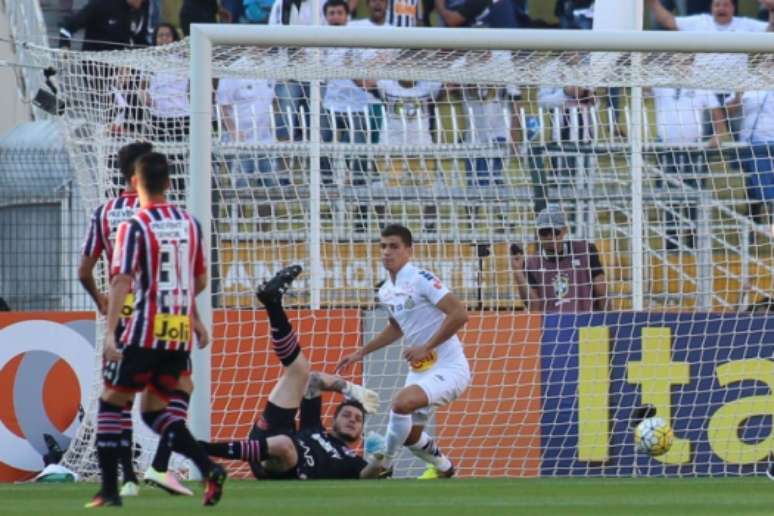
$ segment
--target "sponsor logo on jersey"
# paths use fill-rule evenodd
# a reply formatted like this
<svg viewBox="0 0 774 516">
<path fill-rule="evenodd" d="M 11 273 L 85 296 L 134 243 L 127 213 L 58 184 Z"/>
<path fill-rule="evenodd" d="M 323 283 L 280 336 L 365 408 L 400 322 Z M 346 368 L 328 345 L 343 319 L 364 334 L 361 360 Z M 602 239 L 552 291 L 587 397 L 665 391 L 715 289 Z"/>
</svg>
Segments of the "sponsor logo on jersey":
<svg viewBox="0 0 774 516">
<path fill-rule="evenodd" d="M 431 351 L 429 355 L 422 359 L 413 361 L 410 364 L 412 371 L 417 372 L 423 372 L 428 370 L 434 366 L 437 360 L 437 354 L 435 351 Z"/>
<path fill-rule="evenodd" d="M 135 303 L 135 297 L 134 293 L 130 292 L 126 297 L 122 306 L 120 315 L 124 318 L 130 318 L 133 312 L 134 307 Z"/>
<path fill-rule="evenodd" d="M 189 341 L 191 337 L 190 322 L 190 318 L 184 315 L 166 314 L 162 313 L 156 315 L 154 319 L 154 337 L 160 340 L 183 341 Z"/>
</svg>

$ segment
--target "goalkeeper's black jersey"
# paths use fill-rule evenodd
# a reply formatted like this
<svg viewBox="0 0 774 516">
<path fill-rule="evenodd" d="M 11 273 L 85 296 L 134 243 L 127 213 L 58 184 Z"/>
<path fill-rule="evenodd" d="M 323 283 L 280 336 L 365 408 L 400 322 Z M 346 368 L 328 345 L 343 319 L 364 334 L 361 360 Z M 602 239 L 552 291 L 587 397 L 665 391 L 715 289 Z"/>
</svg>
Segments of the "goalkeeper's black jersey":
<svg viewBox="0 0 774 516">
<path fill-rule="evenodd" d="M 329 434 L 322 429 L 314 430 L 309 429 L 297 433 L 293 438 L 298 454 L 298 463 L 296 469 L 298 479 L 358 479 L 361 471 L 367 464 L 365 460 L 359 456 L 343 442 Z"/>
<path fill-rule="evenodd" d="M 292 437 L 298 453 L 298 462 L 296 468 L 296 476 L 300 479 L 357 479 L 362 469 L 366 468 L 367 462 L 343 442 L 325 431 L 321 419 L 321 401 L 319 397 L 312 399 L 304 399 L 301 404 L 299 417 L 300 421 L 300 429 Z"/>
</svg>

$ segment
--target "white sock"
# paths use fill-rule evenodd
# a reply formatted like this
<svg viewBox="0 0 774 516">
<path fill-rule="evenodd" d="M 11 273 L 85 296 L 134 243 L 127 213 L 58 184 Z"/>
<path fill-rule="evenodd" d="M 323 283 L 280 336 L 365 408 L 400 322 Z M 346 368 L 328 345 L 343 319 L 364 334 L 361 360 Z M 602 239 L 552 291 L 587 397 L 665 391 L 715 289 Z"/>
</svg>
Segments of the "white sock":
<svg viewBox="0 0 774 516">
<path fill-rule="evenodd" d="M 448 471 L 452 466 L 451 462 L 440 450 L 433 439 L 427 433 L 423 432 L 417 442 L 408 447 L 413 454 L 419 459 L 436 467 L 439 471 L 444 472 Z"/>
<path fill-rule="evenodd" d="M 388 426 L 386 436 L 386 447 L 383 465 L 386 468 L 390 467 L 398 451 L 404 444 L 410 433 L 412 424 L 412 418 L 410 414 L 398 414 L 391 411 L 389 417 Z"/>
</svg>

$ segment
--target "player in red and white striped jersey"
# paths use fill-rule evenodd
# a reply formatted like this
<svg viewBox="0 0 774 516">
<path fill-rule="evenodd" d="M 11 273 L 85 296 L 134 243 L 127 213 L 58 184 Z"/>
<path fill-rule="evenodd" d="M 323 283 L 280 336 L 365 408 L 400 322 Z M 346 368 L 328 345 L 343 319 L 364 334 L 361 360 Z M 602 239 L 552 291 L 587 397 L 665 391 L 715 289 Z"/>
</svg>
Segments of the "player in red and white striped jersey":
<svg viewBox="0 0 774 516">
<path fill-rule="evenodd" d="M 100 313 L 105 316 L 107 309 L 107 296 L 98 290 L 94 275 L 94 269 L 104 253 L 108 266 L 112 258 L 116 232 L 119 224 L 133 216 L 139 206 L 139 199 L 131 184 L 131 178 L 134 174 L 134 162 L 142 155 L 152 151 L 152 144 L 143 142 L 135 142 L 124 146 L 118 151 L 117 158 L 120 172 L 127 188 L 117 197 L 112 198 L 94 210 L 84 242 L 78 272 L 80 282 L 95 302 Z M 138 480 L 134 471 L 132 457 L 132 436 L 131 401 L 122 412 L 122 429 L 120 458 L 124 482 L 122 494 L 129 495 L 138 493 Z M 132 305 L 130 296 L 122 313 L 126 316 Z"/>
<path fill-rule="evenodd" d="M 134 171 L 134 163 L 141 156 L 153 150 L 152 144 L 145 142 L 135 142 L 122 147 L 117 154 L 118 166 L 126 188 L 119 196 L 112 198 L 94 210 L 83 245 L 79 273 L 80 281 L 97 305 L 98 310 L 103 316 L 107 312 L 107 296 L 98 290 L 93 271 L 103 254 L 109 267 L 112 259 L 118 225 L 133 216 L 140 206 L 138 195 L 131 182 Z M 133 427 L 131 411 L 131 401 L 122 412 L 122 433 L 120 445 L 120 461 L 124 482 L 119 493 L 123 496 L 134 496 L 139 494 L 139 483 L 133 467 Z M 188 488 L 181 484 L 175 475 L 168 470 L 171 451 L 167 442 L 162 440 L 159 444 L 151 466 L 144 474 L 146 483 L 160 487 L 171 493 L 189 495 L 193 494 Z M 193 389 L 190 367 L 182 375 L 177 388 L 172 395 L 168 409 L 186 419 L 189 400 Z M 129 294 L 123 306 L 116 336 L 121 334 L 134 306 L 134 295 Z"/>
<path fill-rule="evenodd" d="M 135 301 L 134 310 L 128 324 L 120 338 L 122 344 L 154 349 L 191 351 L 190 319 L 193 313 L 196 282 L 206 278 L 200 226 L 186 211 L 165 202 L 151 202 L 140 209 L 134 217 L 119 227 L 116 250 L 111 267 L 112 275 L 132 276 L 135 288 Z"/>
<path fill-rule="evenodd" d="M 199 347 L 206 346 L 210 337 L 196 315 L 194 297 L 206 287 L 206 272 L 200 226 L 187 212 L 168 203 L 165 194 L 170 185 L 169 166 L 165 155 L 149 152 L 137 160 L 132 183 L 138 192 L 141 207 L 133 217 L 119 226 L 111 268 L 111 281 L 108 301 L 107 324 L 103 353 L 107 363 L 104 371 L 105 385 L 99 406 L 96 445 L 102 477 L 102 489 L 86 507 L 121 505 L 121 499 L 117 492 L 117 451 L 120 434 L 120 410 L 135 392 L 143 391 L 142 416 L 147 425 L 171 445 L 171 449 L 188 457 L 197 465 L 205 479 L 204 505 L 214 505 L 219 501 L 226 476 L 225 470 L 210 460 L 191 434 L 182 418 L 167 409 L 169 398 L 177 386 L 181 373 L 187 369 L 194 332 L 199 338 Z M 125 297 L 133 289 L 135 294 L 134 307 L 129 322 L 117 342 L 115 333 Z"/>
</svg>

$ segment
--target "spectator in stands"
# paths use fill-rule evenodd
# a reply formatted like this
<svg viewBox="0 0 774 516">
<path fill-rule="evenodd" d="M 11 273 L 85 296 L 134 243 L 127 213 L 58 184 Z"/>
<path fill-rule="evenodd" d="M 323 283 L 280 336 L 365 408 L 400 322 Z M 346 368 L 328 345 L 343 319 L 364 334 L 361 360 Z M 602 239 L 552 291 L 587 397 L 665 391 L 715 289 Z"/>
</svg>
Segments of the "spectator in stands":
<svg viewBox="0 0 774 516">
<path fill-rule="evenodd" d="M 593 131 L 592 124 L 594 119 L 599 120 L 598 116 L 592 116 L 592 111 L 597 109 L 594 91 L 588 87 L 570 85 L 562 87 L 541 87 L 538 91 L 538 104 L 549 113 L 552 129 L 552 140 L 561 145 L 561 152 L 550 157 L 551 167 L 537 167 L 543 170 L 534 185 L 535 191 L 543 196 L 550 196 L 546 193 L 551 187 L 571 189 L 576 188 L 575 179 L 580 159 L 585 167 L 591 165 L 591 156 L 578 152 L 578 145 L 590 143 Z M 543 200 L 536 196 L 536 206 Z"/>
<path fill-rule="evenodd" d="M 183 0 L 179 14 L 181 30 L 185 36 L 190 36 L 190 25 L 196 23 L 215 23 L 218 21 L 229 24 L 232 20 L 231 13 L 220 5 L 219 0 Z"/>
<path fill-rule="evenodd" d="M 774 197 L 774 91 L 748 91 L 743 93 L 737 93 L 728 99 L 728 103 L 733 107 L 741 106 L 742 117 L 741 140 L 750 144 L 751 148 L 742 159 L 742 167 L 746 174 L 746 182 L 750 207 L 750 215 L 757 224 L 770 224 Z"/>
<path fill-rule="evenodd" d="M 435 0 L 435 8 L 441 18 L 444 25 L 452 27 L 464 27 L 517 28 L 516 11 L 512 0 Z"/>
<path fill-rule="evenodd" d="M 480 146 L 487 145 L 504 149 L 510 142 L 509 126 L 514 122 L 518 123 L 519 104 L 521 100 L 521 93 L 518 87 L 512 86 L 502 87 L 477 84 L 466 84 L 458 87 L 462 97 L 464 111 L 467 116 L 467 125 L 464 138 L 467 143 Z M 466 172 L 468 186 L 491 186 L 503 184 L 503 175 L 504 161 L 503 157 L 472 157 L 466 160 Z M 493 61 L 501 56 L 509 60 L 510 53 L 492 56 Z"/>
<path fill-rule="evenodd" d="M 376 90 L 385 107 L 385 122 L 381 137 L 381 143 L 426 146 L 434 143 L 430 123 L 431 112 L 435 110 L 435 101 L 446 91 L 442 83 L 430 81 L 390 80 L 381 80 L 376 82 Z M 401 184 L 418 188 L 429 188 L 435 181 L 436 161 L 427 159 L 404 156 L 387 158 L 386 165 L 388 176 L 388 185 Z M 436 230 L 436 206 L 427 204 L 423 209 L 424 218 L 423 229 L 431 232 Z"/>
<path fill-rule="evenodd" d="M 295 81 L 279 81 L 276 85 L 276 96 L 279 108 L 279 112 L 276 116 L 277 137 L 282 140 L 290 140 L 297 141 L 304 138 L 302 127 L 305 121 L 306 128 L 310 126 L 309 115 L 310 111 L 309 104 L 310 93 L 309 84 Z M 269 15 L 268 25 L 313 25 L 313 2 L 309 0 L 275 0 Z M 299 51 L 291 47 L 288 51 L 291 55 Z M 324 22 L 324 12 L 321 12 L 321 22 Z M 321 9 L 325 5 L 320 1 Z M 302 110 L 305 114 L 302 118 Z"/>
<path fill-rule="evenodd" d="M 238 21 L 253 24 L 268 24 L 271 11 L 274 4 L 274 0 L 244 0 L 244 3 L 240 0 L 233 0 L 241 6 L 241 17 Z"/>
<path fill-rule="evenodd" d="M 66 19 L 59 31 L 60 37 L 60 47 L 70 47 L 74 33 L 85 28 L 85 34 L 82 49 L 86 51 L 93 51 L 116 50 L 134 46 L 144 46 L 148 44 L 148 37 L 150 33 L 148 7 L 146 0 L 90 0 L 81 10 Z"/>
<path fill-rule="evenodd" d="M 11 311 L 11 307 L 8 304 L 4 299 L 5 298 L 0 297 L 0 312 L 5 311 Z"/>
<path fill-rule="evenodd" d="M 334 142 L 366 144 L 368 137 L 367 133 L 369 106 L 372 96 L 360 85 L 350 79 L 327 80 L 322 103 L 324 110 L 321 120 L 322 142 Z M 347 26 L 349 14 L 349 6 L 346 0 L 327 0 L 324 6 L 324 10 L 327 24 L 331 26 Z M 333 69 L 352 64 L 358 57 L 358 51 L 354 49 L 333 48 L 325 51 L 325 65 Z M 368 164 L 365 158 L 357 158 L 350 161 L 353 185 L 365 185 Z M 332 160 L 325 155 L 321 161 L 321 171 L 323 182 L 333 183 Z"/>
<path fill-rule="evenodd" d="M 414 27 L 424 25 L 425 16 L 429 15 L 427 8 L 428 0 L 389 0 L 386 11 L 388 24 L 395 27 Z M 355 9 L 351 9 L 353 13 Z"/>
<path fill-rule="evenodd" d="M 588 30 L 592 28 L 593 20 L 593 16 L 594 0 L 557 0 L 555 5 L 554 14 L 559 20 L 560 28 L 567 29 L 583 29 Z"/>
<path fill-rule="evenodd" d="M 674 146 L 678 149 L 665 150 L 657 155 L 663 172 L 674 177 L 677 181 L 689 189 L 696 190 L 703 186 L 701 177 L 707 172 L 706 151 L 701 148 L 703 144 L 703 126 L 701 122 L 705 112 L 709 112 L 715 127 L 714 133 L 707 143 L 707 147 L 716 148 L 720 146 L 721 136 L 725 131 L 724 119 L 720 104 L 713 92 L 675 88 L 654 88 L 652 92 L 655 104 L 658 138 L 661 143 Z M 676 227 L 682 217 L 676 217 L 674 213 L 682 213 L 695 224 L 697 220 L 697 199 L 685 201 L 679 198 L 679 191 L 685 187 L 673 185 L 667 178 L 658 178 L 655 184 L 669 192 L 677 190 L 678 198 L 676 203 L 672 203 L 664 213 L 666 225 L 666 249 L 675 250 L 680 248 L 680 233 Z M 691 249 L 695 247 L 695 234 L 692 229 L 687 235 L 685 245 Z"/>
<path fill-rule="evenodd" d="M 734 0 L 712 0 L 710 10 L 712 14 L 698 14 L 690 16 L 674 16 L 670 10 L 666 9 L 660 0 L 646 0 L 646 4 L 659 24 L 668 30 L 695 31 L 761 32 L 774 29 L 774 3 L 768 5 L 770 0 L 765 0 L 766 7 L 770 10 L 768 22 L 759 21 L 751 18 L 735 16 L 736 10 L 736 4 Z"/>
<path fill-rule="evenodd" d="M 774 3 L 769 0 L 762 0 L 762 4 L 770 10 L 768 23 L 751 18 L 735 16 L 736 10 L 736 0 L 711 0 L 711 14 L 699 14 L 691 16 L 675 16 L 661 4 L 661 0 L 645 0 L 657 22 L 667 30 L 725 32 L 760 32 L 774 30 Z M 746 72 L 747 58 L 743 55 L 729 55 L 708 54 L 697 57 L 696 65 L 723 69 L 725 74 L 742 74 Z M 739 115 L 732 109 L 726 109 L 726 116 L 730 130 L 735 139 L 739 137 Z M 722 105 L 730 92 L 715 92 L 717 96 Z"/>
<path fill-rule="evenodd" d="M 180 141 L 187 138 L 190 124 L 189 83 L 187 76 L 183 74 L 161 72 L 152 75 L 148 82 L 144 97 L 145 105 L 149 107 L 150 118 L 147 122 L 148 129 L 153 136 L 161 140 L 175 140 Z M 179 34 L 173 24 L 163 23 L 156 28 L 154 35 L 154 44 L 158 46 L 170 44 L 180 40 Z"/>
<path fill-rule="evenodd" d="M 518 257 L 511 262 L 514 269 L 514 277 L 520 292 L 525 291 L 529 310 L 550 313 L 571 313 L 607 310 L 608 304 L 606 277 L 596 247 L 592 242 L 565 240 L 568 230 L 565 214 L 558 207 L 551 205 L 540 212 L 536 220 L 538 240 L 537 254 L 528 257 L 521 273 L 521 262 Z"/>
<path fill-rule="evenodd" d="M 387 8 L 388 0 L 367 0 L 367 4 L 369 12 L 369 17 L 350 21 L 347 26 L 360 27 L 384 27 L 387 23 Z M 369 126 L 371 130 L 370 139 L 370 143 L 379 143 L 379 136 L 382 125 L 384 112 L 383 107 L 377 98 L 373 95 L 369 95 Z M 375 57 L 378 51 L 364 51 L 359 54 L 364 61 Z M 358 81 L 358 84 L 362 85 L 362 81 Z"/>
<path fill-rule="evenodd" d="M 228 143 L 270 143 L 275 140 L 271 130 L 272 105 L 274 100 L 274 81 L 254 79 L 224 79 L 219 82 L 216 97 L 223 114 L 223 123 L 226 129 L 224 137 Z M 249 187 L 257 171 L 263 176 L 256 181 L 254 186 L 272 186 L 276 185 L 275 160 L 262 155 L 254 156 L 240 151 L 240 155 L 231 162 L 230 169 L 234 177 L 235 188 Z"/>
</svg>

